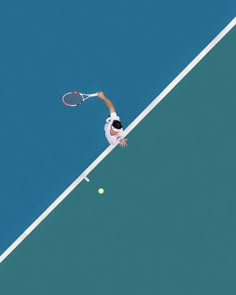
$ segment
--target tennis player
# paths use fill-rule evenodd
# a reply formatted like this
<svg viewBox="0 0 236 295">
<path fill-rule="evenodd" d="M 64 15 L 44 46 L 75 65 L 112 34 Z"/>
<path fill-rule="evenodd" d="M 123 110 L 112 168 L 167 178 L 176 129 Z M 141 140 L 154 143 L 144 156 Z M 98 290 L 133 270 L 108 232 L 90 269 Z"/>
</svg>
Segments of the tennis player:
<svg viewBox="0 0 236 295">
<path fill-rule="evenodd" d="M 119 143 L 121 147 L 123 147 L 127 146 L 127 139 L 124 138 L 124 133 L 120 119 L 116 112 L 116 111 L 112 102 L 106 97 L 105 96 L 103 92 L 97 92 L 98 97 L 103 100 L 109 109 L 110 113 L 110 117 L 107 118 L 106 121 L 104 128 L 105 131 L 105 135 L 108 141 L 111 145 L 115 145 Z"/>
</svg>

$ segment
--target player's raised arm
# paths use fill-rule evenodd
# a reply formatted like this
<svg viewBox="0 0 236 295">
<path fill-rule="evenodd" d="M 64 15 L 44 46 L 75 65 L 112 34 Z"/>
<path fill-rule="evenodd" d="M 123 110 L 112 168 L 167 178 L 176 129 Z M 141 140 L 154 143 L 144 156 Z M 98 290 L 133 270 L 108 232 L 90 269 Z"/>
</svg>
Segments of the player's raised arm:
<svg viewBox="0 0 236 295">
<path fill-rule="evenodd" d="M 101 92 L 97 92 L 97 96 L 104 101 L 107 106 L 109 109 L 110 113 L 116 112 L 115 111 L 115 110 L 114 106 L 110 100 L 105 96 L 103 92 L 99 91 Z"/>
</svg>

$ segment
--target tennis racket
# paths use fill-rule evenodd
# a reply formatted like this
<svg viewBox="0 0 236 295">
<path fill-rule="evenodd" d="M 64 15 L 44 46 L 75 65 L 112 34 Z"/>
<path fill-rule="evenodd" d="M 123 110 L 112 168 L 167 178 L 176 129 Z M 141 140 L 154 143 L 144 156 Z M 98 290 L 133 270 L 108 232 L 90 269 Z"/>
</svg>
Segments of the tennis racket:
<svg viewBox="0 0 236 295">
<path fill-rule="evenodd" d="M 97 93 L 89 94 L 84 94 L 80 92 L 69 92 L 65 94 L 64 94 L 62 98 L 63 104 L 69 107 L 73 107 L 77 106 L 81 104 L 89 98 L 92 97 L 97 96 Z"/>
</svg>

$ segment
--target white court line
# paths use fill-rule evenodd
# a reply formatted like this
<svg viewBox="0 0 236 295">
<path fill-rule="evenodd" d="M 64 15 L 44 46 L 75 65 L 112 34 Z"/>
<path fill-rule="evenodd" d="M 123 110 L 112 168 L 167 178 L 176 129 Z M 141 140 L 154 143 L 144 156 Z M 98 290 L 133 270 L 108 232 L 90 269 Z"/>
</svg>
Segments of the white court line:
<svg viewBox="0 0 236 295">
<path fill-rule="evenodd" d="M 148 114 L 185 76 L 201 61 L 204 57 L 236 24 L 236 16 L 214 39 L 210 42 L 190 64 L 169 84 L 138 117 L 127 127 L 125 131 L 125 135 L 129 134 Z M 79 176 L 50 206 L 19 236 L 16 240 L 0 257 L 0 263 L 29 235 L 60 203 L 67 197 L 82 180 L 86 178 L 93 169 L 116 147 L 114 146 L 110 146 Z"/>
</svg>

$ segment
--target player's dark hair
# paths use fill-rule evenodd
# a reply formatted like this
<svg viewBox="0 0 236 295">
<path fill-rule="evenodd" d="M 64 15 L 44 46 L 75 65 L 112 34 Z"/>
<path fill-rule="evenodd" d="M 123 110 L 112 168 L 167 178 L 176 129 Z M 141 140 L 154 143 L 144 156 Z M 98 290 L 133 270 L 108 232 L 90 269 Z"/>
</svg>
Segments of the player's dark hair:
<svg viewBox="0 0 236 295">
<path fill-rule="evenodd" d="M 116 120 L 114 120 L 112 124 L 113 127 L 117 129 L 121 129 L 122 127 L 122 125 L 120 121 Z"/>
</svg>

